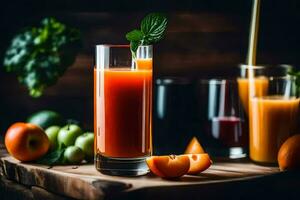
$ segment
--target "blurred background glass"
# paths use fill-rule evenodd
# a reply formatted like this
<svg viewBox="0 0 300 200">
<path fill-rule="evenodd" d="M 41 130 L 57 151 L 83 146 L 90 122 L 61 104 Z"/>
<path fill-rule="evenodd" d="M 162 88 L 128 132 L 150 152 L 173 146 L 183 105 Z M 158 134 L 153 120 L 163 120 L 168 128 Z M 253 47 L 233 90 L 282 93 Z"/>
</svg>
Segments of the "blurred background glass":
<svg viewBox="0 0 300 200">
<path fill-rule="evenodd" d="M 255 90 L 259 89 L 255 86 L 255 82 L 249 80 L 249 91 L 254 90 L 249 96 L 249 112 L 250 154 L 250 158 L 255 161 L 260 163 L 277 164 L 277 157 L 279 149 L 283 142 L 292 135 L 298 133 L 299 109 L 299 104 L 300 100 L 298 95 L 295 76 L 286 75 L 284 76 L 271 76 L 265 77 L 266 85 L 264 93 L 259 95 Z"/>
<path fill-rule="evenodd" d="M 188 79 L 175 77 L 168 77 L 164 78 L 160 78 L 155 80 L 155 88 L 153 116 L 153 136 L 154 154 L 181 154 L 183 153 L 188 142 L 196 133 L 195 131 L 197 123 L 196 116 L 196 100 L 193 81 Z"/>
<path fill-rule="evenodd" d="M 237 83 L 235 80 L 223 79 L 211 79 L 209 80 L 200 80 L 197 88 L 201 120 L 200 123 L 201 132 L 199 136 L 200 141 L 204 144 L 206 151 L 210 153 L 211 156 L 220 157 L 239 158 L 246 157 L 248 144 L 248 135 L 246 119 L 240 101 L 237 88 Z"/>
</svg>

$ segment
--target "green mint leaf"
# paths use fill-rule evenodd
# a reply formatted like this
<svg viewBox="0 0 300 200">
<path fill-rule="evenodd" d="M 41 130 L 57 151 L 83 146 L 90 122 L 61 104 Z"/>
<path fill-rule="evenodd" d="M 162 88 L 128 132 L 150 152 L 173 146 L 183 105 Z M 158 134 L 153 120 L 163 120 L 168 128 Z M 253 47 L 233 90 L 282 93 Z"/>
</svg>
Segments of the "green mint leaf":
<svg viewBox="0 0 300 200">
<path fill-rule="evenodd" d="M 145 35 L 145 39 L 150 43 L 155 43 L 162 39 L 164 35 L 166 29 L 167 23 L 167 19 L 165 16 L 165 15 L 158 13 L 153 13 L 149 14 L 142 20 L 141 25 L 141 30 L 144 35 Z"/>
<path fill-rule="evenodd" d="M 65 149 L 64 147 L 63 149 L 59 149 L 46 154 L 45 156 L 44 156 L 40 159 L 36 161 L 36 163 L 41 164 L 47 165 L 51 166 L 55 164 L 63 164 L 63 156 Z"/>
<path fill-rule="evenodd" d="M 136 52 L 138 48 L 139 45 L 149 45 L 157 42 L 163 38 L 166 29 L 167 23 L 167 19 L 164 14 L 156 13 L 152 13 L 150 14 L 149 14 L 142 20 L 141 25 L 141 30 L 134 29 L 133 31 L 127 33 L 126 35 L 126 39 L 130 41 L 130 47 L 132 54 L 132 56 L 135 60 L 136 56 Z"/>
<path fill-rule="evenodd" d="M 138 41 L 142 40 L 144 35 L 140 30 L 134 29 L 135 30 L 131 31 L 126 34 L 126 39 L 130 41 Z"/>
</svg>

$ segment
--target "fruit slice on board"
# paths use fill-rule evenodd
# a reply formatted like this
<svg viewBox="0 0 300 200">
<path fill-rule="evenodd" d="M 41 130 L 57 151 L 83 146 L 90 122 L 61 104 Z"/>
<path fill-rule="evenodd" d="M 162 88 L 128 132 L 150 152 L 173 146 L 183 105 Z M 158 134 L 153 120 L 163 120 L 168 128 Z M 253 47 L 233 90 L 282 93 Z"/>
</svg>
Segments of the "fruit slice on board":
<svg viewBox="0 0 300 200">
<path fill-rule="evenodd" d="M 188 173 L 189 174 L 193 175 L 198 174 L 201 172 L 205 171 L 207 169 L 211 166 L 212 162 L 208 154 L 206 153 L 202 153 L 204 154 L 185 154 L 188 155 L 190 162 L 190 167 Z"/>
<path fill-rule="evenodd" d="M 180 155 L 178 156 L 174 155 L 171 155 L 167 156 L 153 156 L 147 159 L 146 161 L 149 168 L 155 175 L 165 178 L 177 178 L 182 176 L 186 174 L 188 171 L 190 167 L 190 163 L 189 156 L 187 155 Z"/>
<path fill-rule="evenodd" d="M 204 149 L 203 148 L 200 143 L 196 137 L 193 137 L 191 141 L 189 143 L 184 153 L 187 154 L 198 154 L 205 153 Z"/>
</svg>

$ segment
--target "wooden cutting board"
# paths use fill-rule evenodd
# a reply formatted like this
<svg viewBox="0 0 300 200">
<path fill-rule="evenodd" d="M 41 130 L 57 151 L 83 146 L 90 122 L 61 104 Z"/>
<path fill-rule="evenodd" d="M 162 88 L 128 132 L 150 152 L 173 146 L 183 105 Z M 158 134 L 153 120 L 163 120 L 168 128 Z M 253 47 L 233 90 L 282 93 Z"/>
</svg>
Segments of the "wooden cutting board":
<svg viewBox="0 0 300 200">
<path fill-rule="evenodd" d="M 22 163 L 2 152 L 0 163 L 2 175 L 9 179 L 29 187 L 33 186 L 41 188 L 50 192 L 56 194 L 77 199 L 101 199 L 126 198 L 137 197 L 145 199 L 160 199 L 160 197 L 171 197 L 175 199 L 181 197 L 198 195 L 205 196 L 207 191 L 214 190 L 222 185 L 222 190 L 238 183 L 237 190 L 242 184 L 255 183 L 255 180 L 261 180 L 271 175 L 281 174 L 277 167 L 265 167 L 256 165 L 248 161 L 238 162 L 214 162 L 212 166 L 204 172 L 196 176 L 187 175 L 175 180 L 168 180 L 153 176 L 151 174 L 139 177 L 120 177 L 104 175 L 98 172 L 92 164 L 82 165 L 57 166 L 51 167 L 42 165 Z M 213 195 L 218 197 L 218 192 Z"/>
</svg>

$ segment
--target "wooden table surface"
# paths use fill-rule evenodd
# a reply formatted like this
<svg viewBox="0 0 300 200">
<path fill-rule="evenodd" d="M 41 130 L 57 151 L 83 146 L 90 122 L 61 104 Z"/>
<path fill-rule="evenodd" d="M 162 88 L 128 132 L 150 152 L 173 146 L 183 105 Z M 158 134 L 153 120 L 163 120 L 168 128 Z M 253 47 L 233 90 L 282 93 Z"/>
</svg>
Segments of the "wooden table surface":
<svg viewBox="0 0 300 200">
<path fill-rule="evenodd" d="M 22 163 L 9 156 L 2 147 L 0 165 L 1 181 L 0 192 L 5 193 L 4 198 L 11 199 L 13 195 L 16 199 L 125 199 L 162 199 L 166 198 L 179 199 L 184 199 L 189 198 L 196 199 L 211 198 L 250 199 L 257 198 L 269 198 L 300 199 L 298 188 L 300 187 L 300 173 L 296 172 L 279 172 L 278 167 L 268 167 L 256 165 L 248 161 L 236 162 L 216 162 L 207 170 L 199 175 L 193 176 L 188 175 L 176 180 L 168 180 L 153 176 L 151 174 L 139 177 L 120 177 L 104 175 L 98 172 L 92 164 L 82 165 L 56 166 L 52 167 L 30 163 Z"/>
</svg>

